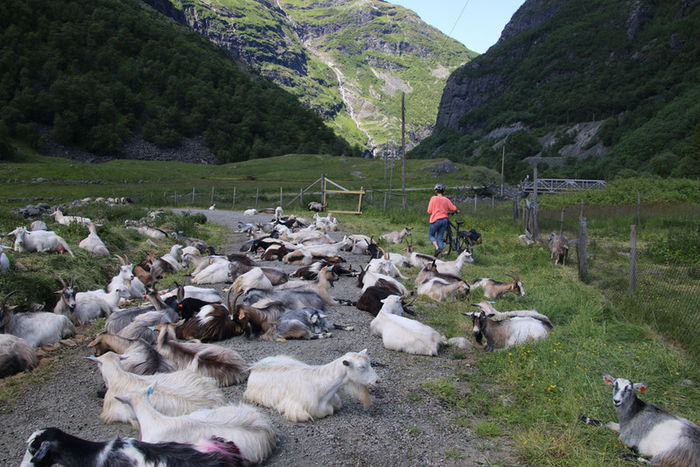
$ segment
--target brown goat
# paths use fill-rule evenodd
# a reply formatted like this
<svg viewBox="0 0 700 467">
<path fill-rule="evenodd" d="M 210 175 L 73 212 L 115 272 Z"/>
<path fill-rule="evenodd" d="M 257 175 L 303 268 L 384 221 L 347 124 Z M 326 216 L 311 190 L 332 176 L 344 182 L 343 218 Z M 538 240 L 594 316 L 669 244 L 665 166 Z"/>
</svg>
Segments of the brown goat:
<svg viewBox="0 0 700 467">
<path fill-rule="evenodd" d="M 526 295 L 521 281 L 516 273 L 512 273 L 507 275 L 513 278 L 513 281 L 505 283 L 488 278 L 478 278 L 474 280 L 471 286 L 471 290 L 482 286 L 484 290 L 484 297 L 492 299 L 498 298 L 500 297 L 508 292 L 512 292 L 517 296 L 524 296 Z"/>
</svg>

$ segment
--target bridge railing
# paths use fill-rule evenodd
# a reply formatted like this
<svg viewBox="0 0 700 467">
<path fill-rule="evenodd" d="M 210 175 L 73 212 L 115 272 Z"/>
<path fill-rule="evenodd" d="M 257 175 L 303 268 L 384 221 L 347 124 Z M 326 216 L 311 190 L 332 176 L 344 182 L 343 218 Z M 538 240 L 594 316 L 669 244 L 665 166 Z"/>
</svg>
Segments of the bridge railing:
<svg viewBox="0 0 700 467">
<path fill-rule="evenodd" d="M 595 188 L 604 188 L 607 183 L 603 180 L 577 179 L 563 179 L 537 178 L 537 189 L 538 193 L 553 193 L 585 190 Z M 535 183 L 534 180 L 524 180 L 520 185 L 523 192 L 534 192 Z"/>
</svg>

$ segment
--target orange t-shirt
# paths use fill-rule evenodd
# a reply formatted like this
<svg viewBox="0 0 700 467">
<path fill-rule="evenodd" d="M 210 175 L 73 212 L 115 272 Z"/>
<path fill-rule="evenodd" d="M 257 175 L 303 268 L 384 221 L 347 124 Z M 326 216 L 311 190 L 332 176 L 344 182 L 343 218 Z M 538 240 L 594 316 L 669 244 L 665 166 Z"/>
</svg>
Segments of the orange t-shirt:
<svg viewBox="0 0 700 467">
<path fill-rule="evenodd" d="M 431 197 L 428 208 L 427 213 L 431 214 L 429 223 L 432 223 L 440 219 L 448 217 L 448 211 L 456 211 L 457 207 L 445 196 L 436 196 Z"/>
</svg>

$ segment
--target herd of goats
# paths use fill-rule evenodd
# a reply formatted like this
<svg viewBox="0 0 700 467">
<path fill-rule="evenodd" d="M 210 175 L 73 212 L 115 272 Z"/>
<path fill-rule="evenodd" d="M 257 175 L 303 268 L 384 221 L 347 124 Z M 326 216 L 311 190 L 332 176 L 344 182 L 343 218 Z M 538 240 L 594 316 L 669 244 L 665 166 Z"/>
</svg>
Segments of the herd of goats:
<svg viewBox="0 0 700 467">
<path fill-rule="evenodd" d="M 14 292 L 6 293 L 0 304 L 0 378 L 31 369 L 37 364 L 37 348 L 51 346 L 76 334 L 76 327 L 106 316 L 105 329 L 89 343 L 106 387 L 100 420 L 106 423 L 130 423 L 139 429 L 141 439 L 119 438 L 106 442 L 86 441 L 54 428 L 38 430 L 29 438 L 22 465 L 241 465 L 264 462 L 275 449 L 278 437 L 269 419 L 253 405 L 226 403 L 220 387 L 245 383 L 244 401 L 274 409 L 290 422 L 303 422 L 331 415 L 341 407 L 341 391 L 369 406 L 369 387 L 379 382 L 366 350 L 346 354 L 324 365 L 310 365 L 286 355 L 269 356 L 250 365 L 235 351 L 213 343 L 241 335 L 270 340 L 329 338 L 333 329 L 352 329 L 329 321 L 325 311 L 330 306 L 350 305 L 374 315 L 369 334 L 380 337 L 386 349 L 420 355 L 437 355 L 443 345 L 497 350 L 547 337 L 554 327 L 548 317 L 534 310 L 499 312 L 492 301 L 506 294 L 525 295 L 524 286 L 515 272 L 507 283 L 481 277 L 469 282 L 462 278 L 462 266 L 474 260 L 466 249 L 450 262 L 416 252 L 409 244 L 405 254 L 386 251 L 370 237 L 354 233 L 335 241 L 331 233 L 340 229 L 334 216 L 314 214 L 312 221 L 283 213 L 280 207 L 268 212 L 275 215 L 268 223 L 239 223 L 239 230 L 249 236 L 238 254 L 218 255 L 204 241 L 141 225 L 130 226 L 149 238 L 171 237 L 177 243 L 162 257 L 152 253 L 135 265 L 124 255 L 114 255 L 120 262 L 119 270 L 104 290 L 78 292 L 73 282 L 58 277 L 61 287 L 53 313 L 40 311 L 15 313 L 7 301 Z M 657 465 L 700 465 L 700 429 L 693 423 L 636 398 L 635 389 L 644 390 L 646 385 L 604 375 L 605 382 L 613 386 L 613 400 L 620 423 L 607 423 L 627 446 Z M 465 297 L 476 288 L 482 288 L 484 298 L 468 316 L 472 319 L 474 343 L 462 337 L 447 339 L 435 329 L 403 314 L 416 314 L 409 308 L 418 295 L 440 302 Z M 68 243 L 40 220 L 14 229 L 16 253 L 53 252 L 74 255 Z M 78 246 L 94 256 L 111 256 L 90 219 L 65 215 L 58 209 L 51 215 L 59 224 L 83 223 L 90 233 Z M 332 297 L 330 289 L 342 275 L 356 278 L 363 292 L 356 301 Z M 158 280 L 188 267 L 190 283 L 165 292 L 157 290 Z M 343 265 L 342 252 L 369 256 L 366 264 L 357 271 Z M 566 256 L 565 239 L 553 236 L 550 240 L 554 262 L 563 264 Z M 402 243 L 411 232 L 409 228 L 381 235 L 382 244 Z M 402 268 L 419 268 L 412 292 L 406 286 Z M 0 247 L 0 273 L 13 274 L 10 262 Z M 293 273 L 268 265 L 273 261 L 299 266 Z M 125 306 L 146 296 L 147 304 Z M 580 418 L 587 424 L 603 423 L 587 417 Z"/>
</svg>

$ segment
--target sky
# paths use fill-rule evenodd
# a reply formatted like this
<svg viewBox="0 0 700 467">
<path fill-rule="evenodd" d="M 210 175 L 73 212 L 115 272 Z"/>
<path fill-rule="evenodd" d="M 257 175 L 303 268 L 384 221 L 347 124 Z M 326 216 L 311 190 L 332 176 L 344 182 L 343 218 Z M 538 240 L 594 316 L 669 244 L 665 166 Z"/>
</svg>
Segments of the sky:
<svg viewBox="0 0 700 467">
<path fill-rule="evenodd" d="M 390 3 L 396 4 L 412 10 L 418 14 L 423 21 L 435 27 L 447 35 L 457 40 L 470 49 L 479 53 L 484 53 L 488 48 L 496 43 L 504 27 L 518 8 L 523 4 L 525 0 L 389 0 Z"/>
</svg>

